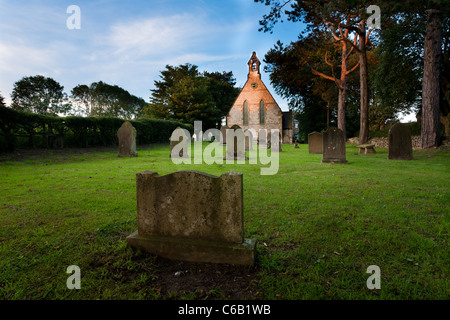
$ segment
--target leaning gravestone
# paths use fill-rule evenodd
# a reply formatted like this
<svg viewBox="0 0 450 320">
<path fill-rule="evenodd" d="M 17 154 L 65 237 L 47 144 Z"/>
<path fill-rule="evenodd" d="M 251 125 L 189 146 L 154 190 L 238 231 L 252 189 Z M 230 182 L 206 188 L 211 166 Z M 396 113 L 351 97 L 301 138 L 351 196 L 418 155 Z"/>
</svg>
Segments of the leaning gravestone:
<svg viewBox="0 0 450 320">
<path fill-rule="evenodd" d="M 308 135 L 308 141 L 309 153 L 312 154 L 322 154 L 323 150 L 322 142 L 322 134 L 318 132 L 313 132 Z"/>
<path fill-rule="evenodd" d="M 245 135 L 243 130 L 237 125 L 233 125 L 229 130 L 227 134 L 226 149 L 226 155 L 224 159 L 229 159 L 238 160 L 247 159 L 245 155 Z"/>
<path fill-rule="evenodd" d="M 136 129 L 132 126 L 130 122 L 127 121 L 122 124 L 117 133 L 119 145 L 119 152 L 118 157 L 133 157 L 137 156 L 136 147 Z"/>
<path fill-rule="evenodd" d="M 322 162 L 327 163 L 333 162 L 334 163 L 340 163 L 345 164 L 349 162 L 346 159 L 346 154 L 344 133 L 341 129 L 335 128 L 330 128 L 322 134 L 323 159 Z"/>
<path fill-rule="evenodd" d="M 136 174 L 137 194 L 137 208 L 138 230 L 126 238 L 127 242 L 133 247 L 171 259 L 195 262 L 205 262 L 250 265 L 254 263 L 256 240 L 244 239 L 243 234 L 243 177 L 242 173 L 230 172 L 223 174 L 219 177 L 196 171 L 180 171 L 164 176 L 160 176 L 155 172 L 145 171 Z"/>
<path fill-rule="evenodd" d="M 390 128 L 388 140 L 389 140 L 388 153 L 388 159 L 401 160 L 413 160 L 412 151 L 412 145 L 411 134 L 409 128 L 406 124 L 398 123 Z"/>
<path fill-rule="evenodd" d="M 222 126 L 220 130 L 221 134 L 221 139 L 220 144 L 224 145 L 225 143 L 226 145 L 226 139 L 227 129 L 229 129 L 229 127 L 225 125 L 226 126 Z"/>
<path fill-rule="evenodd" d="M 170 158 L 189 158 L 188 150 L 190 143 L 190 138 L 188 134 L 187 130 L 177 127 L 172 134 L 170 138 Z M 179 150 L 178 155 L 173 153 L 174 148 L 177 150 Z"/>
</svg>

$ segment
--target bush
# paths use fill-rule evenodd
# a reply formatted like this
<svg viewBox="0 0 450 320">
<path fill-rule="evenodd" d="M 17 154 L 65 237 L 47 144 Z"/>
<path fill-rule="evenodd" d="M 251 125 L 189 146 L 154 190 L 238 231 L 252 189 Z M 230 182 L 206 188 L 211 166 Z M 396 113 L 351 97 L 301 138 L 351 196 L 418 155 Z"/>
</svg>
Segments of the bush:
<svg viewBox="0 0 450 320">
<path fill-rule="evenodd" d="M 35 114 L 28 112 L 18 111 L 5 107 L 0 107 L 0 152 L 7 152 L 19 148 L 34 148 L 38 147 L 45 148 L 80 147 L 109 146 L 117 145 L 117 131 L 125 120 L 117 118 L 107 117 L 79 117 L 75 116 L 63 117 L 48 115 Z M 192 133 L 193 131 L 193 126 L 173 121 L 154 119 L 140 119 L 130 121 L 137 131 L 137 139 L 136 143 L 139 145 L 155 143 L 168 143 L 171 134 L 177 126 L 186 129 Z"/>
</svg>

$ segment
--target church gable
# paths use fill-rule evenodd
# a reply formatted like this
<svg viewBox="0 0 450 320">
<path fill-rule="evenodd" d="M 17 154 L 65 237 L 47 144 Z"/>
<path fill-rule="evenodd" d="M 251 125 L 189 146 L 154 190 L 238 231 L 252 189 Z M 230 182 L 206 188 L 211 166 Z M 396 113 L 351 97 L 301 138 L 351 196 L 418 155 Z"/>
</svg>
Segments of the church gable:
<svg viewBox="0 0 450 320">
<path fill-rule="evenodd" d="M 248 63 L 249 70 L 248 74 L 248 78 L 245 84 L 230 110 L 227 119 L 228 126 L 236 124 L 245 129 L 252 128 L 258 131 L 261 129 L 279 129 L 282 133 L 282 112 L 272 95 L 261 80 L 260 67 L 260 62 L 254 51 Z"/>
</svg>

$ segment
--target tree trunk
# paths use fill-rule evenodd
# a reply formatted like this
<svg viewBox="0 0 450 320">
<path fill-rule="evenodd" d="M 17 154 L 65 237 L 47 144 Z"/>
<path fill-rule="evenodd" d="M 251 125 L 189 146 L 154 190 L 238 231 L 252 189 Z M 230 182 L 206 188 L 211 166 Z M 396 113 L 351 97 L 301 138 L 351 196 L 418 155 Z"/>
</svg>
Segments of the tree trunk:
<svg viewBox="0 0 450 320">
<path fill-rule="evenodd" d="M 363 19 L 360 24 L 359 44 L 360 76 L 360 125 L 359 144 L 363 144 L 367 143 L 368 139 L 369 131 L 369 117 L 368 94 L 368 81 L 367 60 L 366 47 L 365 43 L 366 39 L 366 25 Z"/>
<path fill-rule="evenodd" d="M 338 105 L 338 116 L 337 120 L 338 124 L 338 128 L 342 130 L 344 134 L 344 138 L 346 142 L 346 123 L 345 119 L 346 107 L 346 101 L 345 103 L 346 97 L 346 83 L 344 83 L 342 88 L 339 88 Z"/>
<path fill-rule="evenodd" d="M 442 36 L 440 19 L 439 17 L 440 11 L 435 9 L 429 9 L 427 22 L 426 33 L 424 48 L 424 69 L 422 95 L 422 116 L 421 139 L 421 148 L 424 149 L 439 146 L 440 138 L 440 65 L 440 61 L 442 49 Z"/>
<path fill-rule="evenodd" d="M 342 54 L 341 77 L 339 85 L 338 106 L 338 128 L 342 130 L 344 134 L 344 138 L 346 142 L 346 123 L 345 119 L 346 107 L 346 101 L 347 79 L 347 70 L 348 66 L 347 51 L 347 46 L 345 42 L 343 44 Z"/>
</svg>

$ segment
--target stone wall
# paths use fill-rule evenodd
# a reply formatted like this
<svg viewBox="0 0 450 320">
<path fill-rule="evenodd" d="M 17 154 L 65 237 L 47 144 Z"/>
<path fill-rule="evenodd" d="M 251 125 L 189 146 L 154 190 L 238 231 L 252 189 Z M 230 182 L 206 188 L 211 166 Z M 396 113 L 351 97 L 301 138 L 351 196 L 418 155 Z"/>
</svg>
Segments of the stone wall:
<svg viewBox="0 0 450 320">
<path fill-rule="evenodd" d="M 371 138 L 368 143 L 374 144 L 376 148 L 388 148 L 388 137 L 378 137 L 376 138 Z M 421 141 L 420 136 L 413 136 L 411 137 L 412 141 L 412 145 L 413 149 L 420 149 L 421 147 Z M 354 137 L 349 139 L 346 141 L 350 143 L 354 143 L 358 144 L 358 137 Z"/>
</svg>

